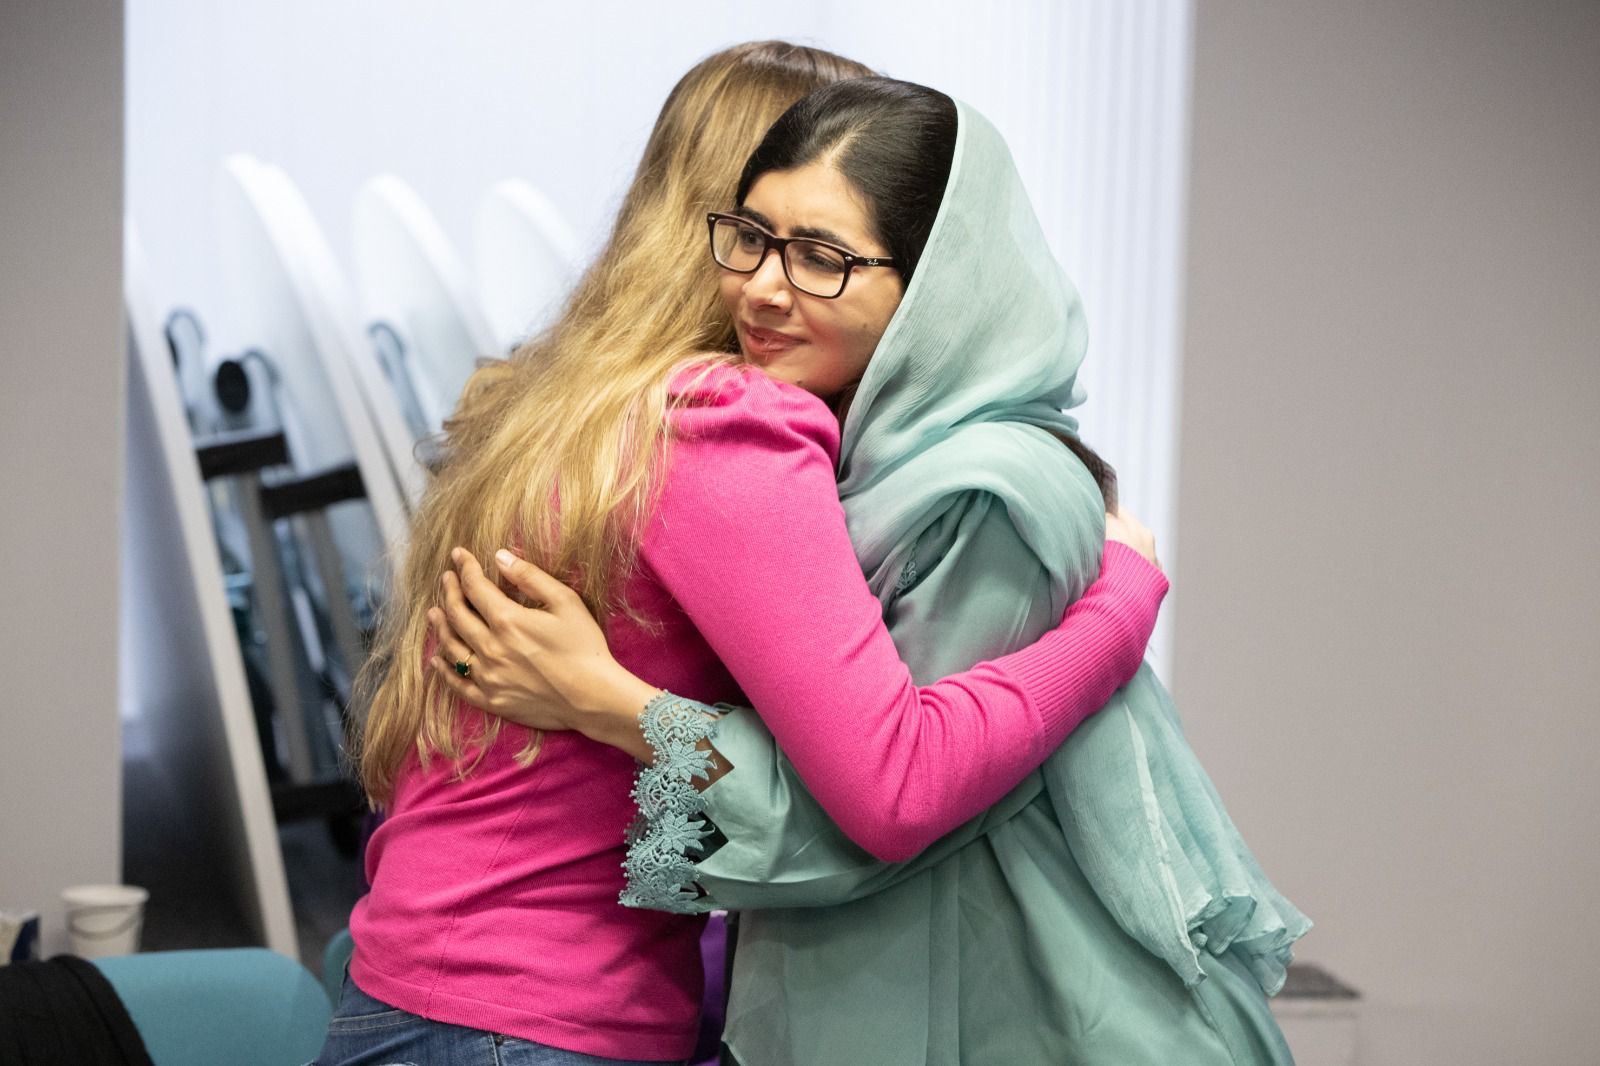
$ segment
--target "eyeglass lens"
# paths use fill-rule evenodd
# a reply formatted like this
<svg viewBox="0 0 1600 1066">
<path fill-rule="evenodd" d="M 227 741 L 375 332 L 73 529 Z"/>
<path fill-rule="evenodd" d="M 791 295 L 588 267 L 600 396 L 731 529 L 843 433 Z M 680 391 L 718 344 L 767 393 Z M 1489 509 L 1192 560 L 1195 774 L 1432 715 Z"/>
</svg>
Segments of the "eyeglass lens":
<svg viewBox="0 0 1600 1066">
<path fill-rule="evenodd" d="M 790 241 L 783 249 L 783 265 L 789 280 L 798 288 L 812 295 L 831 298 L 842 293 L 847 272 L 847 263 L 837 251 L 825 245 L 804 239 Z M 730 270 L 749 273 L 757 269 L 768 247 L 768 234 L 758 226 L 732 219 L 717 219 L 714 225 L 712 245 L 716 262 Z"/>
</svg>

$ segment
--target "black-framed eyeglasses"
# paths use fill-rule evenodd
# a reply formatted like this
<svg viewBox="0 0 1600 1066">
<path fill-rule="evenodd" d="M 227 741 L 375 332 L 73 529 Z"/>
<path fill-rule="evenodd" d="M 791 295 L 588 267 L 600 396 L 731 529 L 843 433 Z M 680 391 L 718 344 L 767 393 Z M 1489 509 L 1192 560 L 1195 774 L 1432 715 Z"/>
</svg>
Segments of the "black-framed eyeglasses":
<svg viewBox="0 0 1600 1066">
<path fill-rule="evenodd" d="M 892 258 L 859 256 L 835 245 L 809 238 L 780 238 L 747 218 L 723 213 L 710 213 L 708 217 L 711 249 L 714 260 L 721 268 L 748 275 L 757 271 L 769 251 L 776 251 L 788 281 L 802 292 L 824 299 L 834 299 L 842 294 L 851 271 L 858 267 L 895 266 Z"/>
</svg>

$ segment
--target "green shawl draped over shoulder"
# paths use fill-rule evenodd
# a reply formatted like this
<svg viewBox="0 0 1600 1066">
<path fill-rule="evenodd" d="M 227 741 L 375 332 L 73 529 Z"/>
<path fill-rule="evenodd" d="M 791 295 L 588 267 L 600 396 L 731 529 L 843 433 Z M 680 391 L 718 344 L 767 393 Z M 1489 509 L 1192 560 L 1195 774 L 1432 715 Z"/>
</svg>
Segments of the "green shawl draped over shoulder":
<svg viewBox="0 0 1600 1066">
<path fill-rule="evenodd" d="M 701 796 L 723 843 L 686 864 L 699 892 L 632 886 L 625 902 L 679 910 L 736 909 L 743 912 L 726 1039 L 744 1063 L 1282 1062 L 1289 1057 L 1264 1002 L 1282 983 L 1292 944 L 1311 924 L 1269 884 L 1237 832 L 1183 735 L 1169 695 L 1147 665 L 1000 804 L 906 864 L 881 864 L 845 838 L 817 805 L 752 710 L 735 709 L 719 720 L 715 744 L 734 767 Z M 1083 401 L 1075 378 L 1087 344 L 1080 301 L 1050 252 L 1002 138 L 980 114 L 958 103 L 959 135 L 944 201 L 917 272 L 867 368 L 843 427 L 839 485 L 851 537 L 898 648 L 920 684 L 1029 644 L 1052 627 L 1098 573 L 1104 538 L 1104 502 L 1090 474 L 1050 433 L 1076 433 L 1076 421 L 1063 411 Z"/>
</svg>

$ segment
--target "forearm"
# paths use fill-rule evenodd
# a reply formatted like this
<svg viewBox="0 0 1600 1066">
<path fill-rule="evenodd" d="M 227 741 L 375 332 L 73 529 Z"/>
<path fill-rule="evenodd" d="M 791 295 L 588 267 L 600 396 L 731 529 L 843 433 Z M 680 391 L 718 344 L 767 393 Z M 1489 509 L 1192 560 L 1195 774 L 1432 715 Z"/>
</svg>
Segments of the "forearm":
<svg viewBox="0 0 1600 1066">
<path fill-rule="evenodd" d="M 849 839 L 816 803 L 753 710 L 736 707 L 718 720 L 717 750 L 733 757 L 739 768 L 702 792 L 706 814 L 726 841 L 695 863 L 695 880 L 709 906 L 738 910 L 836 905 L 880 892 L 938 863 L 1015 815 L 1043 790 L 1039 774 L 1030 775 L 999 803 L 951 832 L 905 863 L 881 861 Z"/>
<path fill-rule="evenodd" d="M 713 853 L 677 864 L 680 881 L 667 886 L 652 883 L 633 900 L 664 909 L 721 906 L 740 908 L 831 905 L 880 891 L 951 854 L 1016 812 L 1039 791 L 1036 774 L 969 821 L 951 817 L 951 810 L 969 801 L 958 768 L 948 770 L 935 759 L 897 779 L 876 772 L 881 755 L 865 744 L 849 748 L 834 763 L 800 766 L 780 751 L 768 726 L 785 708 L 762 705 L 762 715 L 739 708 L 718 719 L 715 745 L 739 767 L 700 793 L 699 806 L 726 839 Z M 905 636 L 900 648 L 914 677 L 938 678 L 959 672 L 976 660 L 999 656 L 1061 622 L 1047 576 L 1034 565 L 1031 578 L 1020 546 L 999 514 L 968 528 L 957 544 L 943 545 L 939 570 L 899 599 L 888 620 L 890 634 Z M 855 790 L 882 789 L 882 794 L 840 808 L 819 801 L 812 793 L 842 779 Z M 839 730 L 859 723 L 860 706 L 839 700 L 826 728 Z M 901 782 L 913 781 L 921 791 L 905 803 L 899 794 Z M 996 559 L 1017 562 L 996 575 Z M 1024 756 L 1032 736 L 1015 745 Z M 671 826 L 663 826 L 661 840 L 672 836 Z M 691 883 L 705 894 L 695 897 Z"/>
<path fill-rule="evenodd" d="M 1118 583 L 1117 569 L 1148 568 L 1142 559 L 1107 552 L 1109 579 L 1095 583 L 1064 620 L 1051 605 L 1051 580 L 993 498 L 981 493 L 951 503 L 951 520 L 939 524 L 951 543 L 937 546 L 937 575 L 921 579 L 893 607 L 917 635 L 897 649 L 877 600 L 834 573 L 827 560 L 806 557 L 803 546 L 822 537 L 797 538 L 788 557 L 769 550 L 746 558 L 744 567 L 705 567 L 700 540 L 646 556 L 744 690 L 811 791 L 849 837 L 876 856 L 891 861 L 905 859 L 1004 796 L 1137 668 L 1165 581 Z M 1049 642 L 1016 659 L 1005 655 L 1059 623 Z M 693 522 L 675 524 L 687 539 Z M 760 566 L 768 570 L 757 581 L 748 575 Z M 951 677 L 979 658 L 982 665 Z M 918 686 L 913 678 L 944 679 Z"/>
<path fill-rule="evenodd" d="M 755 712 L 748 708 L 709 708 L 664 695 L 644 715 L 646 732 L 671 736 L 653 767 L 643 769 L 635 791 L 641 807 L 624 864 L 628 884 L 620 900 L 630 906 L 696 914 L 715 908 L 748 909 L 834 906 L 881 892 L 931 868 L 1011 818 L 1039 796 L 1043 787 L 1039 774 L 1030 775 L 1000 802 L 904 863 L 883 862 L 849 839 L 810 795 Z M 689 746 L 700 733 L 714 734 L 720 761 L 729 753 L 741 766 L 712 787 L 701 780 L 706 761 Z M 714 829 L 721 835 L 717 844 L 705 850 Z"/>
<path fill-rule="evenodd" d="M 1054 559 L 1049 570 L 1018 532 L 1003 501 L 980 487 L 943 497 L 914 543 L 936 578 L 919 577 L 899 601 L 913 604 L 917 648 L 896 647 L 882 603 L 863 577 L 838 496 L 831 455 L 795 440 L 791 424 L 753 410 L 721 439 L 707 431 L 678 440 L 652 523 L 640 541 L 640 569 L 666 590 L 763 719 L 816 798 L 849 836 L 881 859 L 905 858 L 1001 798 L 1133 671 L 1144 646 L 1131 627 L 1088 612 L 1068 619 L 1068 629 L 1105 622 L 1111 640 L 1135 643 L 1107 658 L 1104 647 L 1069 633 L 1015 670 L 991 660 L 1025 644 L 1061 620 Z M 954 677 L 918 670 L 910 656 L 933 644 L 959 648 L 983 665 Z M 1061 549 L 1097 559 L 1104 540 L 1081 535 Z M 1081 501 L 1096 519 L 1101 515 L 1099 494 L 1087 485 Z"/>
<path fill-rule="evenodd" d="M 1006 517 L 993 511 L 946 558 L 935 577 L 911 590 L 890 614 L 890 631 L 915 678 L 946 678 L 916 691 L 921 715 L 902 717 L 889 741 L 828 757 L 828 734 L 818 744 L 792 743 L 776 713 L 758 702 L 779 743 L 818 799 L 853 839 L 882 859 L 905 860 L 1001 798 L 1137 671 L 1166 583 L 1148 564 L 1131 553 L 1109 550 L 1103 575 L 1061 619 L 1052 617 L 1047 578 L 1026 576 L 1026 558 Z M 1008 651 L 1055 624 L 1037 644 L 1008 655 Z M 986 660 L 963 674 L 952 676 L 976 657 Z M 987 565 L 998 558 L 1016 560 L 1003 568 Z M 1006 714 L 1027 727 L 1004 724 Z"/>
<path fill-rule="evenodd" d="M 1106 704 L 1116 690 L 1131 679 L 1140 666 L 1168 585 L 1163 574 L 1126 545 L 1110 541 L 1106 546 L 1101 578 L 1069 609 L 1060 626 L 1033 645 L 996 660 L 995 664 L 1017 678 L 1037 707 L 1045 726 L 1040 738 L 1046 752 L 1054 749 L 1086 715 Z"/>
</svg>

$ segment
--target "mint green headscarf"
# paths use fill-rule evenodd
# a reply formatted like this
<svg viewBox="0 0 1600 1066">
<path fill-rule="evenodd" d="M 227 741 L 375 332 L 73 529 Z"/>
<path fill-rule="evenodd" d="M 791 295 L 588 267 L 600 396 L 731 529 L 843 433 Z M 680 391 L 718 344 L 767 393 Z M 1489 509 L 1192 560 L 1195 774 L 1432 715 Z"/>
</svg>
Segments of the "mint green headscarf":
<svg viewBox="0 0 1600 1066">
<path fill-rule="evenodd" d="M 726 841 L 692 868 L 702 896 L 643 892 L 647 903 L 669 909 L 738 908 L 743 914 L 727 1031 L 731 1048 L 748 1064 L 787 1063 L 1228 1063 L 1289 1061 L 1264 999 L 1281 985 L 1291 945 L 1310 925 L 1263 877 L 1184 738 L 1168 695 L 1147 666 L 1003 802 L 906 865 L 880 864 L 847 840 L 816 805 L 753 711 L 735 710 L 721 719 L 715 743 L 734 768 L 702 794 L 706 810 Z M 917 271 L 861 382 L 843 428 L 839 485 L 852 540 L 897 646 L 920 684 L 1036 641 L 1099 574 L 1105 504 L 1089 472 L 1049 433 L 1077 431 L 1066 410 L 1084 399 L 1075 379 L 1087 345 L 1080 301 L 1049 250 L 1002 138 L 982 116 L 960 104 L 958 138 L 944 201 Z"/>
<path fill-rule="evenodd" d="M 1104 533 L 1103 501 L 1078 478 L 1059 478 L 1059 446 L 1018 423 L 1076 432 L 1076 420 L 1062 412 L 1085 399 L 1075 380 L 1087 343 L 1080 300 L 1050 251 L 1001 137 L 983 117 L 963 106 L 959 109 L 961 136 L 946 194 L 919 269 L 864 375 L 841 434 L 840 492 L 853 542 L 870 587 L 887 609 L 927 563 L 916 558 L 918 543 L 958 492 L 982 488 L 1003 503 L 1019 536 L 1050 575 L 1053 604 L 1064 610 L 1096 575 Z M 1202 979 L 1198 952 L 1238 951 L 1270 995 L 1281 987 L 1292 944 L 1311 924 L 1271 886 L 1241 839 L 1184 736 L 1170 697 L 1146 664 L 1132 683 L 1067 741 L 1043 766 L 1046 786 L 1074 853 L 1097 892 L 1125 930 L 1192 984 Z"/>
</svg>

